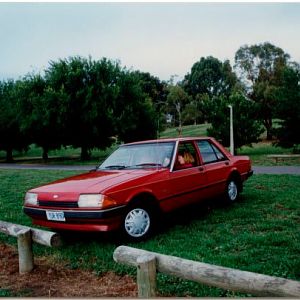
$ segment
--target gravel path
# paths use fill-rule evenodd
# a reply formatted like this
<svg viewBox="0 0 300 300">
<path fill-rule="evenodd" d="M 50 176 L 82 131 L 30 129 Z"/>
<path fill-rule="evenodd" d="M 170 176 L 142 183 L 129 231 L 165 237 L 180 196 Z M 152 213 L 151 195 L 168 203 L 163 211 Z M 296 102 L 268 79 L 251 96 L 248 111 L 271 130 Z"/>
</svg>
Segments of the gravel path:
<svg viewBox="0 0 300 300">
<path fill-rule="evenodd" d="M 11 164 L 1 163 L 0 165 L 0 169 L 26 169 L 49 170 L 78 170 L 87 171 L 91 170 L 96 167 L 92 165 L 54 165 L 32 164 Z M 287 174 L 300 175 L 300 166 L 253 166 L 254 174 Z"/>
</svg>

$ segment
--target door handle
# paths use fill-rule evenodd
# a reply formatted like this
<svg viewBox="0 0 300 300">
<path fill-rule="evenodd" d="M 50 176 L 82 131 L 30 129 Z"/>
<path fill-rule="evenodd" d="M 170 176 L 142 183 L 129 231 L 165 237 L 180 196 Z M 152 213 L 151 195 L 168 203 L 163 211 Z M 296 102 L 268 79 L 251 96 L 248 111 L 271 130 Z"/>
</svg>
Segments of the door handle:
<svg viewBox="0 0 300 300">
<path fill-rule="evenodd" d="M 198 170 L 202 172 L 203 170 L 204 172 L 204 168 L 202 167 L 197 168 L 200 169 Z"/>
<path fill-rule="evenodd" d="M 229 162 L 227 161 L 226 160 L 225 165 L 229 165 Z"/>
</svg>

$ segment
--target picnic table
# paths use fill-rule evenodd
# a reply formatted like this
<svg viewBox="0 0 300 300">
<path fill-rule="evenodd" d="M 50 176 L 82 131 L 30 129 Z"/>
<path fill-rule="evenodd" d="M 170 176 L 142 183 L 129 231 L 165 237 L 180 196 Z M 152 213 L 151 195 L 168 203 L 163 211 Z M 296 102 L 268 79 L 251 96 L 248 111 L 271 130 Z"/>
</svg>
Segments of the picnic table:
<svg viewBox="0 0 300 300">
<path fill-rule="evenodd" d="M 276 163 L 280 160 L 292 159 L 296 158 L 300 158 L 300 154 L 273 154 L 271 155 L 267 155 L 267 157 L 274 159 L 275 159 Z"/>
</svg>

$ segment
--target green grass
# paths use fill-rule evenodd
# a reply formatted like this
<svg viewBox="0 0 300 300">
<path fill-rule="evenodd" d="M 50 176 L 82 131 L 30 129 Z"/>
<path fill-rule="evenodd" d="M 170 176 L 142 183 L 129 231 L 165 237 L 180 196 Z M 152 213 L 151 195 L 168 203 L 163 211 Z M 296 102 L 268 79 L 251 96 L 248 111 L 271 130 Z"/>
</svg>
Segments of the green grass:
<svg viewBox="0 0 300 300">
<path fill-rule="evenodd" d="M 300 280 L 300 258 L 299 254 L 300 244 L 300 176 L 284 175 L 255 175 L 247 181 L 241 200 L 230 207 L 225 207 L 214 202 L 210 203 L 211 209 L 201 205 L 166 216 L 160 232 L 150 240 L 137 244 L 127 244 L 134 247 L 208 263 L 270 275 Z M 66 267 L 74 269 L 79 268 L 92 270 L 98 274 L 111 270 L 121 274 L 129 273 L 134 277 L 136 272 L 135 268 L 126 267 L 115 263 L 112 258 L 113 251 L 121 243 L 115 234 L 70 234 L 65 237 L 63 247 L 54 249 L 34 244 L 34 251 L 35 255 L 45 256 L 63 263 Z M 76 173 L 71 171 L 9 170 L 0 170 L 0 220 L 29 225 L 31 224 L 30 219 L 22 213 L 23 196 L 26 190 L 40 184 Z M 159 293 L 163 296 L 191 296 L 195 297 L 244 296 L 245 295 L 205 286 L 160 274 L 158 280 Z M 0 233 L 0 241 L 16 245 L 16 239 Z"/>
<path fill-rule="evenodd" d="M 191 137 L 198 136 L 207 136 L 207 128 L 211 125 L 209 124 L 202 124 L 198 125 L 191 125 L 183 126 L 182 129 L 182 136 L 184 137 L 188 137 L 193 136 Z M 177 126 L 176 128 L 169 128 L 164 131 L 160 134 L 160 138 L 167 138 L 178 137 L 178 130 Z"/>
<path fill-rule="evenodd" d="M 292 148 L 285 148 L 279 147 L 272 145 L 272 142 L 260 142 L 262 143 L 253 144 L 252 147 L 247 146 L 243 146 L 238 152 L 239 155 L 248 155 L 251 159 L 253 165 L 262 166 L 276 166 L 280 165 L 291 166 L 300 166 L 300 158 L 294 158 L 276 162 L 273 158 L 268 157 L 268 155 L 275 154 L 292 154 Z"/>
<path fill-rule="evenodd" d="M 4 289 L 0 288 L 0 297 L 11 297 L 12 295 L 11 291 L 7 289 Z"/>
<path fill-rule="evenodd" d="M 46 164 L 53 164 L 74 165 L 78 164 L 83 165 L 83 164 L 92 165 L 99 165 L 116 147 L 114 144 L 112 147 L 102 150 L 95 149 L 91 151 L 91 159 L 83 162 L 80 158 L 80 148 L 75 148 L 70 147 L 62 148 L 58 150 L 50 150 L 48 154 L 49 158 Z M 13 157 L 16 163 L 21 163 L 31 164 L 29 163 L 41 164 L 45 163 L 42 158 L 42 148 L 38 147 L 34 145 L 30 145 L 29 150 L 26 152 L 13 151 Z M 0 163 L 5 162 L 6 154 L 4 151 L 0 151 Z"/>
</svg>

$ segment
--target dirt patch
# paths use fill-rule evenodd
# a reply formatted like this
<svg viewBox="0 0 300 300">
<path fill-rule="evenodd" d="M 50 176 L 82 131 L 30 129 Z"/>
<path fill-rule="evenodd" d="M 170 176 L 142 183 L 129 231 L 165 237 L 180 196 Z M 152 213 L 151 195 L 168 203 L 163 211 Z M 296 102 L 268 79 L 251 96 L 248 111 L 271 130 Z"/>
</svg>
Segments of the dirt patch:
<svg viewBox="0 0 300 300">
<path fill-rule="evenodd" d="M 135 281 L 129 276 L 119 276 L 111 272 L 98 276 L 92 272 L 88 271 L 67 269 L 65 266 L 50 261 L 46 258 L 35 258 L 35 268 L 31 273 L 23 275 L 19 275 L 18 264 L 18 255 L 17 251 L 14 247 L 4 244 L 0 244 L 0 290 L 7 290 L 14 296 L 39 297 L 137 297 L 137 287 Z"/>
</svg>

